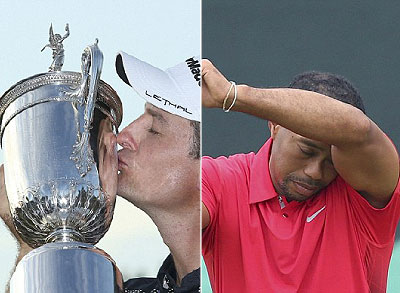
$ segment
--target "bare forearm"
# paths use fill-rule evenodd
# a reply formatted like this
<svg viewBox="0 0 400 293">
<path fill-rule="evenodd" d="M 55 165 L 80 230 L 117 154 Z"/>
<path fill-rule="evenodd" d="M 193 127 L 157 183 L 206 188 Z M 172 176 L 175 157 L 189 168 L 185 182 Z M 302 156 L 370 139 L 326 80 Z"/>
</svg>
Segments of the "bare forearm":
<svg viewBox="0 0 400 293">
<path fill-rule="evenodd" d="M 280 89 L 259 89 L 240 84 L 237 88 L 237 99 L 232 110 L 247 113 L 268 120 L 304 137 L 331 145 L 331 154 L 333 166 L 343 179 L 355 189 L 360 191 L 373 207 L 379 208 L 384 207 L 390 199 L 398 180 L 399 169 L 397 152 L 388 137 L 359 109 L 334 99 L 314 92 L 290 88 Z M 224 100 L 227 96 L 226 109 L 232 105 L 234 98 L 234 89 L 227 97 L 231 84 L 208 59 L 202 61 L 202 103 L 205 108 L 222 107 Z M 276 129 L 271 127 L 272 132 Z"/>
<path fill-rule="evenodd" d="M 24 244 L 25 245 L 21 245 L 18 249 L 18 255 L 16 259 L 15 263 L 10 275 L 10 279 L 8 280 L 5 292 L 8 293 L 10 289 L 10 283 L 12 275 L 15 271 L 18 264 L 22 258 L 32 250 L 30 247 Z"/>
<path fill-rule="evenodd" d="M 238 85 L 238 96 L 235 104 L 233 110 L 250 114 L 276 123 L 294 132 L 306 137 L 337 146 L 363 142 L 366 138 L 369 132 L 370 126 L 370 120 L 359 110 L 352 106 L 320 94 L 303 90 L 285 88 L 279 89 L 262 89 L 254 88 L 244 85 Z M 228 104 L 233 100 L 230 97 Z"/>
<path fill-rule="evenodd" d="M 33 250 L 32 248 L 25 244 L 23 245 L 21 245 L 19 249 L 18 254 L 16 261 L 16 266 L 22 258 L 31 251 Z"/>
</svg>

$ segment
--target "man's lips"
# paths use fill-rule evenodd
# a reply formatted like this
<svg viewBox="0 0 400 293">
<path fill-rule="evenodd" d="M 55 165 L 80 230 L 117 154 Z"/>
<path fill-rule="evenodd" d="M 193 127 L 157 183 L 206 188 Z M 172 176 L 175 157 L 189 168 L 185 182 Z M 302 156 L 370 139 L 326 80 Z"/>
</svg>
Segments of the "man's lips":
<svg viewBox="0 0 400 293">
<path fill-rule="evenodd" d="M 319 186 L 311 185 L 301 182 L 296 181 L 292 181 L 294 186 L 294 187 L 298 193 L 305 196 L 309 196 L 313 195 L 316 191 L 318 191 L 320 187 Z"/>
<path fill-rule="evenodd" d="M 124 168 L 128 167 L 128 166 L 125 162 L 121 157 L 119 153 L 118 156 L 118 169 L 120 170 Z"/>
</svg>

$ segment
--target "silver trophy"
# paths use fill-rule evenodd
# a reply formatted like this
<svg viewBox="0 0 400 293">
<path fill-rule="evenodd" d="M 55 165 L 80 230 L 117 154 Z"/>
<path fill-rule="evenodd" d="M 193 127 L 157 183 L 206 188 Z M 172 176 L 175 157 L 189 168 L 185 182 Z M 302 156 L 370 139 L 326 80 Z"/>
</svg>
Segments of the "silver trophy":
<svg viewBox="0 0 400 293">
<path fill-rule="evenodd" d="M 117 174 L 111 175 L 104 162 L 104 153 L 107 147 L 104 137 L 111 132 L 116 133 L 122 119 L 122 104 L 116 92 L 106 83 L 100 80 L 103 56 L 96 43 L 86 48 L 82 55 L 82 65 L 81 72 L 60 71 L 64 60 L 64 51 L 62 43 L 69 34 L 69 28 L 67 24 L 64 37 L 54 33 L 51 25 L 49 44 L 42 48 L 50 47 L 53 51 L 53 61 L 48 72 L 35 75 L 21 81 L 10 88 L 0 99 L 0 115 L 1 123 L 0 134 L 1 144 L 4 151 L 6 188 L 14 223 L 22 239 L 34 249 L 20 261 L 10 283 L 10 292 L 122 292 L 122 277 L 113 260 L 104 252 L 94 246 L 108 230 L 112 219 L 116 195 L 112 187 Z"/>
</svg>

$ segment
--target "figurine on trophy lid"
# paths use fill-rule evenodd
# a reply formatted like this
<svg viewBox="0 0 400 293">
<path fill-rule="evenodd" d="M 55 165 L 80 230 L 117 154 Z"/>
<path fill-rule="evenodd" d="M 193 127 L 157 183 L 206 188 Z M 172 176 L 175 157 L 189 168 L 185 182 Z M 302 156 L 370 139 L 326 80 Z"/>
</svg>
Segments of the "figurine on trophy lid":
<svg viewBox="0 0 400 293">
<path fill-rule="evenodd" d="M 53 59 L 49 72 L 38 74 L 20 81 L 3 94 L 0 100 L 0 138 L 5 160 L 5 178 L 7 194 L 15 227 L 23 240 L 34 249 L 19 262 L 10 284 L 11 292 L 122 292 L 122 277 L 113 260 L 104 252 L 94 246 L 106 233 L 112 220 L 116 196 L 117 172 L 113 162 L 104 158 L 114 147 L 110 139 L 117 131 L 122 119 L 122 104 L 117 94 L 112 87 L 100 79 L 103 60 L 103 56 L 98 47 L 98 41 L 83 50 L 81 72 L 62 71 L 64 56 L 63 41 L 70 35 L 68 23 L 65 36 L 54 34 L 51 24 L 49 43 L 42 50 L 49 46 L 53 51 Z"/>
</svg>

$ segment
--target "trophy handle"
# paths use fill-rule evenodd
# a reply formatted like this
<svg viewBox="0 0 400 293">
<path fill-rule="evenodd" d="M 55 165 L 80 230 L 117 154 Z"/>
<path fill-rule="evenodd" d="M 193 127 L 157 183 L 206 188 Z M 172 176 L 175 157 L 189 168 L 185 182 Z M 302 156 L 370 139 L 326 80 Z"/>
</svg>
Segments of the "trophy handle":
<svg viewBox="0 0 400 293">
<path fill-rule="evenodd" d="M 97 94 L 98 85 L 102 68 L 103 60 L 103 55 L 97 45 L 98 39 L 93 45 L 86 47 L 82 55 L 82 79 L 80 87 L 73 92 L 68 94 L 68 95 L 77 97 L 79 104 L 85 106 L 84 115 L 84 123 L 82 133 L 80 131 L 79 126 L 77 133 L 77 140 L 73 147 L 73 151 L 70 158 L 74 161 L 81 177 L 83 177 L 91 170 L 92 166 L 95 162 L 93 156 L 93 152 L 89 143 L 90 133 L 90 129 L 93 118 L 94 111 Z M 85 93 L 87 93 L 87 97 L 86 100 L 84 99 Z"/>
</svg>

